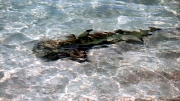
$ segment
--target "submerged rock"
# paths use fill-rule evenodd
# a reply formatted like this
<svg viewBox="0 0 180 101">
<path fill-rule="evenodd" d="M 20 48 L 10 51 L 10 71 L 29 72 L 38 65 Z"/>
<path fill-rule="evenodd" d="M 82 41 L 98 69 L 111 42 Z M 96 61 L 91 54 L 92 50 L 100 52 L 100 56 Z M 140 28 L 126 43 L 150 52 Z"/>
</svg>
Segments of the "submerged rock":
<svg viewBox="0 0 180 101">
<path fill-rule="evenodd" d="M 150 29 L 148 30 L 141 30 L 140 28 L 140 31 L 127 31 L 120 29 L 116 30 L 113 32 L 93 32 L 91 35 L 90 32 L 94 30 L 92 29 L 87 30 L 81 34 L 76 38 L 76 37 L 73 33 L 65 37 L 68 39 L 64 40 L 47 40 L 41 41 L 34 45 L 33 50 L 33 51 L 36 55 L 36 56 L 44 58 L 48 60 L 56 60 L 62 58 L 68 58 L 79 62 L 83 62 L 88 60 L 87 57 L 87 51 L 96 45 L 111 44 L 121 41 L 129 42 L 134 43 L 143 43 L 143 37 L 149 35 L 149 32 L 154 32 L 152 31 L 161 30 L 158 28 L 150 27 Z"/>
</svg>

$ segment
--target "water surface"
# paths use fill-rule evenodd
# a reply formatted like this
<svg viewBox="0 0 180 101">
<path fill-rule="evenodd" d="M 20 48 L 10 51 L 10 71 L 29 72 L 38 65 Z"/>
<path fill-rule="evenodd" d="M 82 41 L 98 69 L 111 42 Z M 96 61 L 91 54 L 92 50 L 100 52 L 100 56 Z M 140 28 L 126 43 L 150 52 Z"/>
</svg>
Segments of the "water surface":
<svg viewBox="0 0 180 101">
<path fill-rule="evenodd" d="M 175 28 L 180 21 L 180 0 L 0 0 L 0 99 L 4 100 L 33 101 L 37 100 L 38 101 L 84 101 L 89 99 L 91 101 L 118 101 L 128 99 L 145 98 L 156 99 L 160 99 L 161 97 L 172 98 L 180 95 L 180 81 L 179 77 L 180 63 L 180 31 L 172 28 Z M 32 47 L 39 40 L 57 38 L 62 38 L 66 35 L 73 34 L 78 35 L 84 31 L 91 28 L 102 31 L 113 31 L 120 28 L 128 30 L 148 29 L 149 26 L 153 26 L 165 29 L 162 31 L 153 33 L 153 36 L 145 39 L 145 44 L 130 44 L 123 42 L 116 43 L 111 45 L 107 48 L 93 49 L 89 51 L 88 56 L 91 62 L 80 63 L 66 59 L 49 62 L 46 62 L 32 54 Z"/>
</svg>

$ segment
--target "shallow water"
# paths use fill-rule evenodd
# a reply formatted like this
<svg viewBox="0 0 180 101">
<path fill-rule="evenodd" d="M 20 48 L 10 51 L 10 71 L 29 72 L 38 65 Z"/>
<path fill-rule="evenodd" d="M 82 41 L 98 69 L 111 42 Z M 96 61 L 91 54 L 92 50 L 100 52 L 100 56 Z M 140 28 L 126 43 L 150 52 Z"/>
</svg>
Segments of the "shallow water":
<svg viewBox="0 0 180 101">
<path fill-rule="evenodd" d="M 175 29 L 180 21 L 180 0 L 124 0 L 42 0 L 0 0 L 0 100 L 36 101 L 84 101 L 88 100 L 93 101 L 124 101 L 128 99 L 132 101 L 139 98 L 160 99 L 162 98 L 167 99 L 176 97 L 180 95 L 180 72 L 180 30 Z M 60 59 L 56 61 L 46 62 L 32 54 L 32 47 L 39 40 L 55 38 L 61 38 L 72 33 L 78 35 L 85 30 L 92 28 L 96 30 L 111 31 L 120 28 L 128 30 L 148 29 L 149 26 L 153 26 L 165 29 L 159 32 L 154 32 L 152 36 L 145 38 L 145 44 L 130 44 L 123 42 L 110 45 L 108 48 L 92 49 L 88 52 L 88 57 L 91 62 L 80 63 L 66 59 Z"/>
</svg>

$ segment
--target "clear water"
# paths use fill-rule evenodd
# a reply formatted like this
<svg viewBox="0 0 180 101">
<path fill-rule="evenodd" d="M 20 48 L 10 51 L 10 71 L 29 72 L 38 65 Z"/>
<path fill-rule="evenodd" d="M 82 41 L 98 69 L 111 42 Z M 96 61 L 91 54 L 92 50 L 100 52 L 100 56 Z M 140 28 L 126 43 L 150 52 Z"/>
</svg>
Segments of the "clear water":
<svg viewBox="0 0 180 101">
<path fill-rule="evenodd" d="M 128 99 L 133 100 L 137 98 L 143 98 L 158 99 L 162 97 L 172 98 L 180 95 L 180 81 L 179 77 L 180 63 L 180 31 L 171 28 L 175 28 L 180 21 L 180 0 L 0 0 L 0 99 L 3 101 L 7 100 L 28 101 L 87 101 L 124 101 Z M 50 62 L 46 62 L 36 57 L 31 51 L 34 44 L 39 40 L 50 38 L 61 38 L 66 35 L 71 34 L 80 35 L 84 30 L 92 28 L 96 30 L 111 31 L 120 28 L 128 30 L 148 29 L 149 26 L 153 26 L 168 30 L 164 30 L 161 32 L 153 33 L 154 35 L 146 39 L 145 40 L 145 45 L 135 45 L 122 42 L 111 45 L 107 48 L 93 49 L 89 51 L 88 56 L 91 62 L 80 63 L 66 59 Z"/>
</svg>

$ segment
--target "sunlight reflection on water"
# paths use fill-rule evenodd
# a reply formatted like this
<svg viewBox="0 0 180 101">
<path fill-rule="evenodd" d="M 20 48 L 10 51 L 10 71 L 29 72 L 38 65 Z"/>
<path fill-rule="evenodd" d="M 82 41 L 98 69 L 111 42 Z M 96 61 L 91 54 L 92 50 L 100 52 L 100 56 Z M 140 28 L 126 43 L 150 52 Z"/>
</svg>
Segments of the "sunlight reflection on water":
<svg viewBox="0 0 180 101">
<path fill-rule="evenodd" d="M 0 3 L 0 87 L 0 100 L 5 100 L 32 101 L 36 100 L 41 101 L 76 101 L 80 100 L 84 101 L 88 99 L 92 101 L 124 101 L 128 99 L 134 99 L 141 98 L 158 99 L 161 97 L 165 97 L 172 98 L 180 95 L 180 80 L 179 76 L 180 58 L 180 37 L 179 30 L 172 29 L 180 20 L 179 13 L 180 15 L 180 2 L 176 0 L 171 1 L 167 0 L 110 0 L 111 1 L 103 0 L 49 0 L 1 0 Z M 159 27 L 163 29 L 168 29 L 161 32 L 153 33 L 153 35 L 145 39 L 145 44 L 143 45 L 121 42 L 111 45 L 107 48 L 95 49 L 91 49 L 88 53 L 88 58 L 92 61 L 90 62 L 80 63 L 66 59 L 60 59 L 56 61 L 48 62 L 36 57 L 32 52 L 33 45 L 39 40 L 51 38 L 62 38 L 66 35 L 73 34 L 78 35 L 87 29 L 92 28 L 96 30 L 111 31 L 120 28 L 127 30 L 147 29 L 150 26 Z"/>
</svg>

